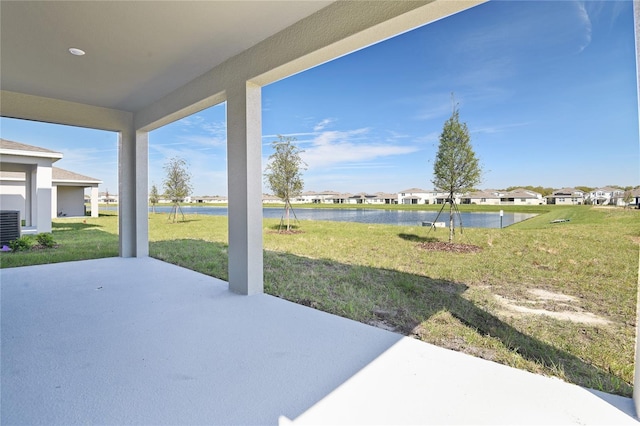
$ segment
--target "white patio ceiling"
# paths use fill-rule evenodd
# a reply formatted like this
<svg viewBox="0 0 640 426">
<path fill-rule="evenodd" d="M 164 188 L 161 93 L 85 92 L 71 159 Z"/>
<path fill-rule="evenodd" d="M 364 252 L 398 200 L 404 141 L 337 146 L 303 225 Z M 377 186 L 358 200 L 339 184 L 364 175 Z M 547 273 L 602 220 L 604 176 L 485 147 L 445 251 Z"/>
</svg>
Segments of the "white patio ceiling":
<svg viewBox="0 0 640 426">
<path fill-rule="evenodd" d="M 129 1 L 125 2 L 93 1 L 1 1 L 1 44 L 2 66 L 0 84 L 4 90 L 133 112 L 146 106 L 223 62 L 333 2 L 324 0 L 287 2 L 255 1 Z M 67 51 L 72 47 L 80 48 L 87 54 L 76 58 Z"/>
</svg>

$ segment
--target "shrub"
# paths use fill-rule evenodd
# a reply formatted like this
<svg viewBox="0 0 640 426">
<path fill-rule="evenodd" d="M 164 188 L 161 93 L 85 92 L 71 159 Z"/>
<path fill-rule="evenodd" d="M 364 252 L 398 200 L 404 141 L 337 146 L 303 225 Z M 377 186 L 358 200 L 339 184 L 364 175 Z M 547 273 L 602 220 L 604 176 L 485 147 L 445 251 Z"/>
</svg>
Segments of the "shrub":
<svg viewBox="0 0 640 426">
<path fill-rule="evenodd" d="M 36 239 L 39 245 L 49 248 L 54 247 L 55 243 L 53 236 L 51 233 L 43 233 L 38 235 L 37 234 Z"/>
<path fill-rule="evenodd" d="M 33 242 L 31 238 L 28 236 L 23 236 L 10 242 L 9 241 L 9 246 L 13 252 L 24 251 L 28 250 L 33 246 Z"/>
</svg>

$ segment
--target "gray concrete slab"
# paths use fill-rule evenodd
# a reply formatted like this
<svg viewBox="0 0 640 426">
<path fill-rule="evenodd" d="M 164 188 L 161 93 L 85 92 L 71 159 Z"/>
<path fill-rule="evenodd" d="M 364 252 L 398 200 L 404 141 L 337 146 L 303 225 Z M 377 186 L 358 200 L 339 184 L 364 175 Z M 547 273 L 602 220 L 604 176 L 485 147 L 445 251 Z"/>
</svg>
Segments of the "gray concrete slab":
<svg viewBox="0 0 640 426">
<path fill-rule="evenodd" d="M 114 258 L 0 270 L 1 290 L 1 424 L 15 424 L 361 424 L 636 424 L 631 400 L 592 391 L 554 379 L 539 376 L 441 348 L 266 295 L 240 296 L 229 292 L 226 282 L 149 258 L 137 259 Z"/>
</svg>

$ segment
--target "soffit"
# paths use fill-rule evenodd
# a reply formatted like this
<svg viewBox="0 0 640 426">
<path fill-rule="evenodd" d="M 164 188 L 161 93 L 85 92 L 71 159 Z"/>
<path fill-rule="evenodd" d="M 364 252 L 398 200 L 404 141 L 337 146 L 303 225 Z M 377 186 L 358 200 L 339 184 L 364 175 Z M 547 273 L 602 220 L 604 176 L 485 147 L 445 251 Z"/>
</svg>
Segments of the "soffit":
<svg viewBox="0 0 640 426">
<path fill-rule="evenodd" d="M 326 6 L 333 1 L 173 1 L 169 2 L 157 1 L 1 1 L 0 6 L 0 89 L 9 91 L 134 112 L 148 105 L 228 59 Z M 71 46 L 86 50 L 86 55 L 77 57 L 67 52 Z"/>
</svg>

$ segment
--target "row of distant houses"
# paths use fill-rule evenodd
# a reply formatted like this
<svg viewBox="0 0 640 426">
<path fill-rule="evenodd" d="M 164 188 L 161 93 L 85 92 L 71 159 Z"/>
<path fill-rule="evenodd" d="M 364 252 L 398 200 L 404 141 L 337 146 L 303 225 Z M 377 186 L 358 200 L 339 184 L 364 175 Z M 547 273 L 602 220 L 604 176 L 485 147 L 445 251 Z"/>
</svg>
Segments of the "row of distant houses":
<svg viewBox="0 0 640 426">
<path fill-rule="evenodd" d="M 118 194 L 97 191 L 101 180 L 56 167 L 52 165 L 63 157 L 63 153 L 0 138 L 0 210 L 19 212 L 18 217 L 22 225 L 22 232 L 40 233 L 52 231 L 51 219 L 58 217 L 74 217 L 87 215 L 87 203 L 93 216 L 98 217 L 98 204 L 118 204 Z M 573 205 L 587 204 L 623 206 L 627 204 L 640 207 L 640 189 L 634 189 L 629 198 L 622 189 L 605 187 L 587 193 L 575 188 L 563 188 L 546 197 L 536 192 L 523 188 L 510 191 L 486 190 L 452 195 L 455 202 L 461 204 L 496 205 L 540 205 L 544 204 Z M 450 197 L 449 193 L 435 190 L 431 191 L 418 188 L 410 188 L 396 193 L 343 193 L 335 191 L 307 191 L 291 200 L 293 203 L 318 204 L 388 205 L 393 204 L 445 204 Z M 228 203 L 225 196 L 191 196 L 183 200 L 188 203 Z M 263 203 L 284 203 L 280 198 L 263 193 Z M 159 203 L 170 203 L 170 200 L 161 199 Z M 84 195 L 88 188 L 91 195 Z"/>
<path fill-rule="evenodd" d="M 575 188 L 563 188 L 555 191 L 550 195 L 544 196 L 532 190 L 520 188 L 509 191 L 493 190 L 484 190 L 458 194 L 454 194 L 454 201 L 459 204 L 494 205 L 580 205 L 584 204 L 625 206 L 630 205 L 636 206 L 640 205 L 640 187 L 630 192 L 631 199 L 625 199 L 625 191 L 618 188 L 604 187 L 585 192 Z M 412 205 L 423 204 L 445 204 L 449 198 L 449 193 L 435 190 L 431 191 L 418 188 L 411 188 L 395 193 L 376 192 L 372 194 L 366 193 L 343 193 L 335 191 L 306 191 L 290 201 L 296 204 L 365 204 L 374 205 L 397 204 Z M 223 204 L 229 202 L 225 196 L 190 196 L 183 201 L 189 203 L 218 203 Z M 263 194 L 263 204 L 283 203 L 283 200 L 273 195 Z M 160 199 L 159 203 L 170 203 L 170 200 Z M 98 199 L 102 200 L 107 195 L 101 193 Z M 114 196 L 110 195 L 113 203 Z"/>
</svg>

